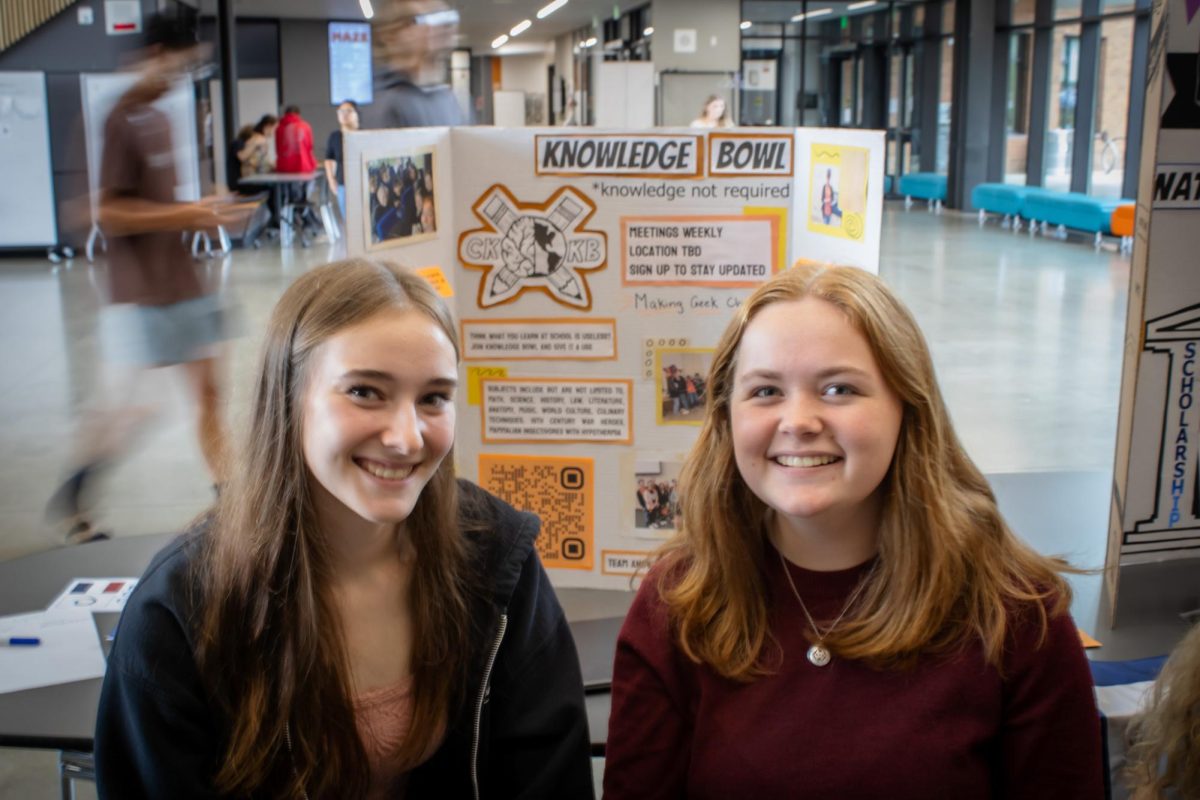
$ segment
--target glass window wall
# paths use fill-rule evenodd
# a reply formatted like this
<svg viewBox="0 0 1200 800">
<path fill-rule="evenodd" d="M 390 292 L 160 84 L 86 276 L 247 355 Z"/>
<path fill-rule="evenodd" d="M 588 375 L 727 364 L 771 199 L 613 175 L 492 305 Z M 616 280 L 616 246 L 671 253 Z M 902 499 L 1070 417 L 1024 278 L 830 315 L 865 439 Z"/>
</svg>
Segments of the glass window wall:
<svg viewBox="0 0 1200 800">
<path fill-rule="evenodd" d="M 1006 144 L 1004 174 L 1004 183 L 1025 184 L 1027 171 L 1032 80 L 1032 70 L 1031 66 L 1033 34 L 1029 29 L 1011 32 L 1009 41 L 1006 111 Z"/>
<path fill-rule="evenodd" d="M 1054 0 L 1054 20 L 1069 20 L 1080 19 L 1082 12 L 1082 5 L 1081 0 Z"/>
<path fill-rule="evenodd" d="M 963 0 L 927 0 L 923 2 L 886 2 L 799 22 L 795 18 L 821 4 L 799 0 L 742 0 L 743 18 L 752 24 L 743 31 L 742 109 L 758 109 L 743 122 L 764 125 L 875 125 L 888 128 L 887 173 L 894 175 L 917 169 L 947 172 L 951 137 L 956 12 L 967 8 Z M 1008 41 L 997 54 L 997 63 L 1006 58 L 1003 158 L 1003 181 L 1017 184 L 1031 181 L 1064 192 L 1071 186 L 1076 129 L 1095 130 L 1088 173 L 1074 176 L 1074 185 L 1087 184 L 1092 195 L 1118 196 L 1127 177 L 1124 173 L 1132 83 L 1145 67 L 1131 64 L 1137 21 L 1149 12 L 1138 0 L 1098 0 L 1098 18 L 1089 16 L 1086 25 L 1100 28 L 1094 62 L 1082 64 L 1084 26 L 1084 0 L 997 0 L 1007 4 L 1008 23 L 999 31 Z M 751 81 L 753 69 L 767 69 L 776 60 L 775 98 L 756 94 L 752 104 Z M 1081 70 L 1096 70 L 1096 95 L 1081 105 L 1079 95 Z M 1049 15 L 1046 27 L 1037 27 L 1037 9 L 1042 2 Z M 1041 173 L 1030 176 L 1031 154 L 1038 153 Z M 1079 119 L 1080 108 L 1092 108 L 1092 119 Z M 1033 109 L 1033 97 L 1045 102 L 1044 108 Z M 931 31 L 926 23 L 934 18 L 939 22 Z M 1046 60 L 1035 65 L 1035 50 Z M 1037 46 L 1048 43 L 1045 54 Z"/>
<path fill-rule="evenodd" d="M 1131 15 L 1104 19 L 1101 25 L 1095 122 L 1095 136 L 1093 154 L 1090 194 L 1103 197 L 1120 197 L 1123 182 L 1131 80 L 1134 19 Z"/>
<path fill-rule="evenodd" d="M 946 37 L 941 40 L 941 56 L 938 105 L 937 110 L 937 143 L 935 171 L 943 174 L 948 171 L 951 118 L 953 93 L 954 37 Z M 952 9 L 947 9 L 946 13 L 952 13 Z M 943 26 L 947 22 L 943 18 Z"/>
<path fill-rule="evenodd" d="M 1048 92 L 1048 110 L 1044 157 L 1043 185 L 1052 190 L 1069 191 L 1070 184 L 1079 70 L 1080 28 L 1078 24 L 1072 25 L 1055 25 L 1053 31 Z"/>
<path fill-rule="evenodd" d="M 1012 0 L 1010 10 L 1010 23 L 1015 26 L 1022 25 L 1031 25 L 1035 22 L 1036 0 Z"/>
</svg>

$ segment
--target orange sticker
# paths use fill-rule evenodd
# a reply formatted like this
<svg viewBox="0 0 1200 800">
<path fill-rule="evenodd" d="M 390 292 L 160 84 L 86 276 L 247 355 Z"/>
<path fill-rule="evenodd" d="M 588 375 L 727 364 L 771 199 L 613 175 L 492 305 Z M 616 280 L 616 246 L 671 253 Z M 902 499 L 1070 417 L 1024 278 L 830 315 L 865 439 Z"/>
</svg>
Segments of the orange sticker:
<svg viewBox="0 0 1200 800">
<path fill-rule="evenodd" d="M 444 298 L 450 298 L 454 296 L 453 288 L 449 281 L 439 266 L 430 266 L 416 270 L 417 274 L 421 276 L 432 285 L 440 296 Z"/>
<path fill-rule="evenodd" d="M 592 458 L 513 455 L 479 454 L 479 485 L 519 509 L 533 512 L 541 518 L 542 527 L 535 544 L 544 567 L 592 571 L 594 562 L 594 463 Z"/>
</svg>

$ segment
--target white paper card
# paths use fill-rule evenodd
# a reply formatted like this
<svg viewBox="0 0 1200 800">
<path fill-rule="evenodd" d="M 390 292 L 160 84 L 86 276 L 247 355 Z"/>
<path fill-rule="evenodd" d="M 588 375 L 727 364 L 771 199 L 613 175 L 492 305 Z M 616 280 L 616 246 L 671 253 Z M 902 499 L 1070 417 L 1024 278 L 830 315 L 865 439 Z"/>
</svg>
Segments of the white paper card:
<svg viewBox="0 0 1200 800">
<path fill-rule="evenodd" d="M 77 609 L 95 613 L 102 612 L 120 612 L 139 581 L 135 578 L 76 578 L 69 582 L 63 591 L 49 606 L 47 610 Z"/>
<path fill-rule="evenodd" d="M 72 610 L 54 610 L 0 618 L 0 638 L 19 637 L 36 637 L 42 641 L 38 646 L 0 646 L 0 693 L 10 692 L 98 678 L 104 675 L 106 662 L 91 614 Z"/>
</svg>

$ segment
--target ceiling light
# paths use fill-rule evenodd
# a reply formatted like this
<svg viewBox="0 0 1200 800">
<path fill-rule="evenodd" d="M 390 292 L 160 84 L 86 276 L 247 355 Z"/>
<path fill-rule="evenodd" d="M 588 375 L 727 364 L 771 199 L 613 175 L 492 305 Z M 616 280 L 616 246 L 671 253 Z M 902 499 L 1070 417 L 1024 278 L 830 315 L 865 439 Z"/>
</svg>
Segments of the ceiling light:
<svg viewBox="0 0 1200 800">
<path fill-rule="evenodd" d="M 597 43 L 597 37 L 591 37 L 581 43 L 581 47 L 585 48 L 589 48 L 593 46 Z"/>
<path fill-rule="evenodd" d="M 824 8 L 805 13 L 799 13 L 790 18 L 794 22 L 799 22 L 804 20 L 827 15 L 833 12 L 833 8 Z"/>
<path fill-rule="evenodd" d="M 741 30 L 745 30 L 749 29 L 753 24 L 749 21 L 742 21 L 739 26 Z"/>
<path fill-rule="evenodd" d="M 361 9 L 365 19 L 371 19 L 374 15 L 374 11 L 372 5 L 371 0 L 359 0 Z"/>
<path fill-rule="evenodd" d="M 652 35 L 655 29 L 651 26 L 645 28 L 643 32 L 643 37 L 648 37 Z"/>
<path fill-rule="evenodd" d="M 530 28 L 532 24 L 531 20 L 525 19 L 510 30 L 510 35 L 514 37 L 519 35 Z"/>
<path fill-rule="evenodd" d="M 568 0 L 554 0 L 539 10 L 536 15 L 538 19 L 543 19 L 566 4 Z"/>
<path fill-rule="evenodd" d="M 852 3 L 847 6 L 847 10 L 856 10 L 870 7 L 877 4 L 877 0 L 864 0 L 861 2 Z"/>
<path fill-rule="evenodd" d="M 503 34 L 498 37 L 492 41 L 491 45 L 493 49 L 497 49 L 505 44 L 509 39 L 509 35 Z"/>
</svg>

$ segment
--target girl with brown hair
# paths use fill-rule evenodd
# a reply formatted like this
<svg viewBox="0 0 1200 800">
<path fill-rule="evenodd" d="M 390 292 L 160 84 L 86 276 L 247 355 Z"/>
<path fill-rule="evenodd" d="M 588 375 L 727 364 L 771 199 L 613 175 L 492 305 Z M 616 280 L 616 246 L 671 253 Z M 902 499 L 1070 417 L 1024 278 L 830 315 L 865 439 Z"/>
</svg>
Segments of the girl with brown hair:
<svg viewBox="0 0 1200 800">
<path fill-rule="evenodd" d="M 1089 670 L 1071 617 L 1065 563 L 1040 556 L 1017 539 L 1002 519 L 988 484 L 957 441 L 937 385 L 929 351 L 911 315 L 876 276 L 848 267 L 799 266 L 768 281 L 744 303 L 718 343 L 708 379 L 704 426 L 680 476 L 681 528 L 643 582 L 618 640 L 605 774 L 605 798 L 827 797 L 832 798 L 1088 798 L 1102 796 L 1101 739 Z"/>
<path fill-rule="evenodd" d="M 591 797 L 592 782 L 581 676 L 570 631 L 533 546 L 539 520 L 454 477 L 452 452 L 459 353 L 455 327 L 445 306 L 421 277 L 383 262 L 354 259 L 322 266 L 301 277 L 285 292 L 270 320 L 237 478 L 226 484 L 215 509 L 153 561 L 124 612 L 105 676 L 96 734 L 97 775 L 101 798 Z"/>
</svg>

